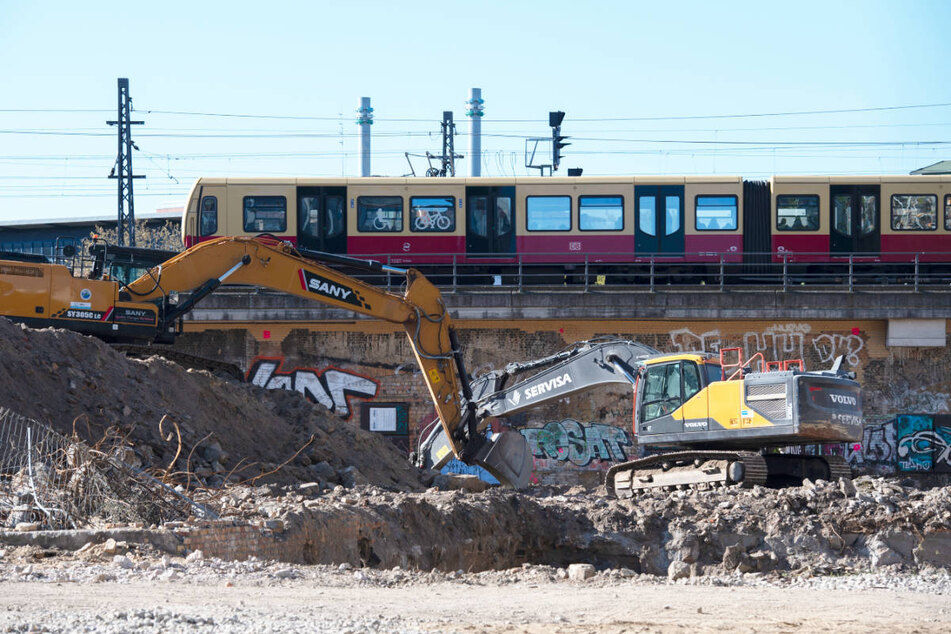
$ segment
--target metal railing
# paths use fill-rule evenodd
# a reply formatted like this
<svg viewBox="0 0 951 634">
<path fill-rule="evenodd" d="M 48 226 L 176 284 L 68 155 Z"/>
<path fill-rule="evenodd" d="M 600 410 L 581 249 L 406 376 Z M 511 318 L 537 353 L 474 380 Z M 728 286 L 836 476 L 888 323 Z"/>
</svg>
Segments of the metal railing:
<svg viewBox="0 0 951 634">
<path fill-rule="evenodd" d="M 743 253 L 734 252 L 696 252 L 635 255 L 628 253 L 567 254 L 562 253 L 474 254 L 418 253 L 410 254 L 363 254 L 353 257 L 376 261 L 398 268 L 418 268 L 445 292 L 473 290 L 522 291 L 537 289 L 583 291 L 616 290 L 656 292 L 691 287 L 701 290 L 741 290 L 752 287 L 781 288 L 784 292 L 818 289 L 847 292 L 878 288 L 900 288 L 915 291 L 951 291 L 951 252 L 892 252 L 884 254 L 830 254 L 826 252 L 792 252 L 788 251 Z M 393 272 L 373 273 L 333 265 L 346 273 L 393 291 L 403 283 L 402 276 Z M 75 276 L 86 276 L 91 268 L 90 256 L 79 253 L 71 258 L 63 256 L 60 250 L 53 260 L 71 267 Z"/>
<path fill-rule="evenodd" d="M 358 256 L 402 268 L 418 268 L 444 291 L 480 290 L 521 291 L 536 289 L 559 289 L 585 292 L 618 290 L 655 292 L 686 289 L 730 291 L 765 287 L 780 288 L 785 292 L 800 290 L 823 290 L 847 292 L 879 288 L 899 288 L 911 291 L 951 291 L 951 254 L 936 252 L 893 252 L 882 255 L 856 254 L 833 255 L 823 252 L 781 252 L 752 253 L 722 252 L 677 253 L 633 256 L 621 253 L 599 253 L 595 255 L 573 255 L 574 262 L 554 264 L 565 254 L 549 253 L 494 254 L 413 254 L 412 258 L 383 254 Z M 371 275 L 355 272 L 355 276 L 391 290 L 402 282 L 401 275 L 390 273 Z"/>
</svg>

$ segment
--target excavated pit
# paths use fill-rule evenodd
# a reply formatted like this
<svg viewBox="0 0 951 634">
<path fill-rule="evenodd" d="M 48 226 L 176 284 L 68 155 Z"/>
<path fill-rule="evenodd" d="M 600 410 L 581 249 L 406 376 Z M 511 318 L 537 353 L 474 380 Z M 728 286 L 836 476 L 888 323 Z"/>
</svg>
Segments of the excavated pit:
<svg viewBox="0 0 951 634">
<path fill-rule="evenodd" d="M 951 487 L 918 490 L 883 479 L 863 477 L 852 483 L 809 482 L 803 487 L 779 490 L 761 488 L 648 494 L 624 501 L 603 498 L 603 492 L 577 488 L 560 491 L 538 490 L 520 493 L 495 489 L 480 493 L 432 490 L 424 493 L 398 493 L 365 486 L 316 494 L 293 487 L 261 494 L 245 490 L 222 500 L 225 517 L 253 517 L 257 511 L 282 520 L 286 561 L 308 564 L 350 564 L 354 566 L 477 571 L 509 568 L 528 563 L 563 567 L 580 561 L 601 568 L 627 568 L 635 572 L 657 575 L 693 576 L 711 573 L 791 571 L 845 572 L 897 565 L 910 569 L 951 568 Z"/>
<path fill-rule="evenodd" d="M 286 562 L 450 571 L 504 569 L 528 563 L 562 567 L 579 562 L 674 578 L 728 572 L 816 571 L 843 572 L 893 566 L 911 569 L 951 568 L 951 486 L 919 490 L 894 480 L 867 478 L 778 490 L 760 488 L 644 494 L 630 501 L 607 499 L 603 490 L 532 488 L 525 493 L 488 489 L 470 476 L 446 477 L 414 469 L 392 445 L 339 419 L 295 394 L 221 380 L 205 372 L 188 371 L 163 359 L 129 360 L 95 339 L 60 330 L 29 330 L 0 319 L 0 405 L 48 424 L 66 436 L 75 433 L 91 445 L 109 437 L 118 456 L 157 475 L 173 474 L 172 481 L 191 484 L 188 492 L 217 511 L 222 519 L 209 528 L 195 522 L 163 528 L 178 540 L 142 539 L 156 543 L 194 544 L 180 535 L 202 534 L 208 555 L 242 560 L 265 548 L 269 558 Z M 7 544 L 56 543 L 56 538 L 6 533 Z M 233 534 L 247 528 L 243 550 Z"/>
</svg>

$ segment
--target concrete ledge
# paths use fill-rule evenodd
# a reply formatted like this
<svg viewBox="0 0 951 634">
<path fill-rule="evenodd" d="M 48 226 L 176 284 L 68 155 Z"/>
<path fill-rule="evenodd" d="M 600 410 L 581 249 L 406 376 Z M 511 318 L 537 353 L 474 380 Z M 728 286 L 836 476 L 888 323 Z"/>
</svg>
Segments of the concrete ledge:
<svg viewBox="0 0 951 634">
<path fill-rule="evenodd" d="M 710 290 L 663 290 L 653 293 L 642 290 L 621 291 L 603 290 L 584 292 L 566 290 L 555 292 L 456 292 L 443 296 L 455 320 L 493 319 L 516 320 L 547 319 L 651 319 L 658 320 L 713 319 L 717 320 L 790 319 L 854 320 L 859 319 L 946 319 L 951 312 L 951 292 L 916 292 L 899 287 L 851 293 L 825 290 L 790 291 L 769 287 L 726 291 Z M 228 289 L 204 300 L 189 316 L 189 320 L 249 322 L 264 321 L 354 321 L 367 318 L 343 309 L 330 308 L 316 302 L 274 292 L 239 289 Z"/>
<path fill-rule="evenodd" d="M 169 530 L 158 529 L 116 528 L 115 529 L 30 531 L 0 531 L 0 544 L 14 547 L 31 545 L 46 548 L 59 548 L 65 550 L 77 550 L 89 542 L 96 544 L 102 543 L 111 538 L 117 541 L 125 541 L 131 543 L 148 543 L 168 553 L 178 554 L 184 539 Z"/>
</svg>

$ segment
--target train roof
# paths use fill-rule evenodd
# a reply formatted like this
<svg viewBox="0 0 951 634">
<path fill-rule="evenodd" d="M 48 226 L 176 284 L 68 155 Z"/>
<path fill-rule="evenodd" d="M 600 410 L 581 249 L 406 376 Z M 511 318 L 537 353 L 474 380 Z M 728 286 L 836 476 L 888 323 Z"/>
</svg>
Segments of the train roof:
<svg viewBox="0 0 951 634">
<path fill-rule="evenodd" d="M 254 185 L 321 186 L 367 185 L 502 186 L 546 184 L 550 185 L 609 184 L 658 184 L 741 183 L 745 179 L 741 176 L 725 175 L 700 175 L 682 176 L 660 175 L 631 175 L 627 176 L 582 176 L 576 177 L 558 176 L 550 177 L 528 176 L 502 177 L 450 177 L 446 178 L 406 177 L 268 177 L 261 178 L 201 177 L 195 183 L 205 186 Z M 933 183 L 951 183 L 951 175 L 824 175 L 774 175 L 768 179 L 771 183 L 790 184 L 800 183 L 817 184 L 879 184 L 884 182 Z"/>
<path fill-rule="evenodd" d="M 355 184 L 364 185 L 376 184 L 381 185 L 408 185 L 503 186 L 539 184 L 557 184 L 566 185 L 589 184 L 647 183 L 655 184 L 716 183 L 740 183 L 743 179 L 739 176 L 710 175 L 706 176 L 639 176 L 612 176 L 550 177 L 527 176 L 511 177 L 457 177 L 437 178 L 415 177 L 276 177 L 258 178 L 202 177 L 197 180 L 204 186 L 245 185 L 258 185 L 335 186 Z"/>
</svg>

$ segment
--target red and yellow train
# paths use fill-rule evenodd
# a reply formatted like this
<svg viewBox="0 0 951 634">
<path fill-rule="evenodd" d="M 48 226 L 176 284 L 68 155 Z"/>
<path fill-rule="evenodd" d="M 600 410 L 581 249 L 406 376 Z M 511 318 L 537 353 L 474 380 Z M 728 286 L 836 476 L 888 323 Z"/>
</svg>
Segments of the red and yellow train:
<svg viewBox="0 0 951 634">
<path fill-rule="evenodd" d="M 219 236 L 272 234 L 306 249 L 379 259 L 398 265 L 487 264 L 606 264 L 748 262 L 839 263 L 844 262 L 951 263 L 951 176 L 777 176 L 763 182 L 724 176 L 686 176 L 458 178 L 200 178 L 192 187 L 183 217 L 183 237 L 186 247 Z"/>
</svg>

